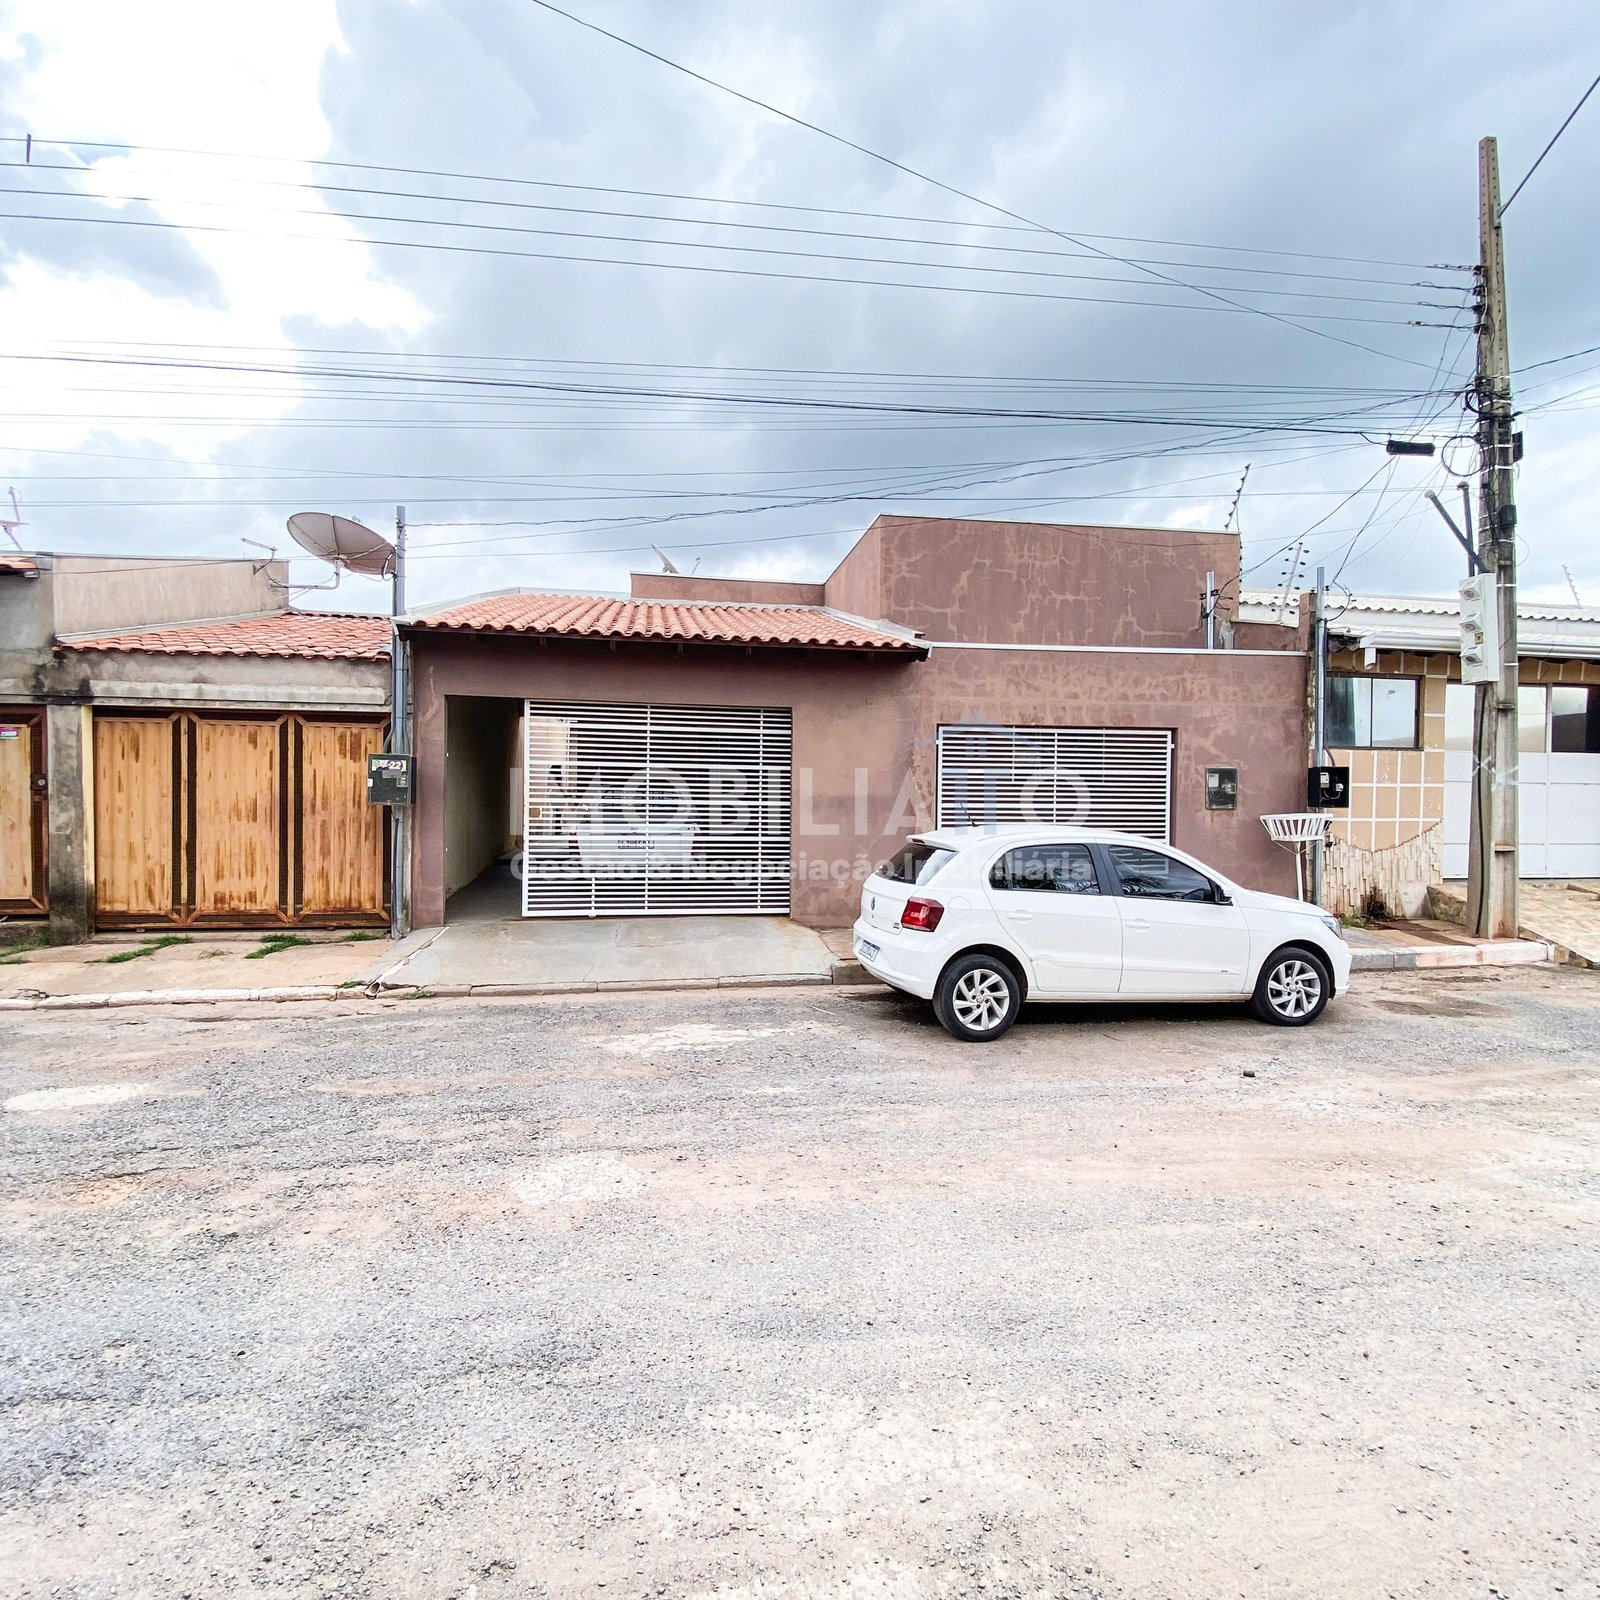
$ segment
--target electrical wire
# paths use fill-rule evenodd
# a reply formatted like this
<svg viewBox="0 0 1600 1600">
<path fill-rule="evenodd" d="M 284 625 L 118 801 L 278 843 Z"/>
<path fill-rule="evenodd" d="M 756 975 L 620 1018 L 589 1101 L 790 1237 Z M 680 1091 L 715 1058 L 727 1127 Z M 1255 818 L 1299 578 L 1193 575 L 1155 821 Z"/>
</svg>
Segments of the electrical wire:
<svg viewBox="0 0 1600 1600">
<path fill-rule="evenodd" d="M 0 219 L 93 226 L 134 228 L 306 242 L 390 247 L 439 253 L 633 267 L 787 281 L 904 289 L 1074 303 L 1117 305 L 1154 309 L 1260 315 L 1410 365 L 1425 365 L 1390 352 L 1381 352 L 1257 307 L 1238 304 L 1208 290 L 1196 290 L 1221 303 L 1211 306 L 1028 290 L 768 270 L 690 262 L 651 261 L 564 252 L 518 250 L 486 246 L 356 235 L 315 234 L 125 217 L 71 216 L 0 210 Z M 1335 321 L 1368 325 L 1430 327 L 1451 324 L 1317 312 L 1297 313 L 1308 321 Z M 922 270 L 931 270 L 927 264 L 915 264 Z"/>
<path fill-rule="evenodd" d="M 0 144 L 25 145 L 31 149 L 102 150 L 127 155 L 154 153 L 201 159 L 285 164 L 326 170 L 355 171 L 532 188 L 674 200 L 746 208 L 913 223 L 988 231 L 1038 233 L 1041 227 L 1031 223 L 1019 225 L 940 218 L 659 191 L 554 182 L 525 178 L 345 161 L 75 139 L 53 140 L 24 135 L 0 135 Z M 1411 270 L 1471 273 L 1474 267 L 1448 263 L 1422 263 L 1386 258 L 1370 258 L 1133 236 L 1079 232 L 1076 237 L 1170 248 L 1403 268 Z M 25 161 L 11 166 L 41 165 Z"/>
<path fill-rule="evenodd" d="M 1112 251 L 1088 244 L 1085 237 L 1052 227 L 936 178 L 916 168 L 709 77 L 636 42 L 553 4 L 551 0 L 526 0 L 530 4 L 551 13 L 723 93 L 939 189 L 952 196 L 1130 266 L 1164 282 L 1205 296 L 1235 311 L 1247 311 L 1320 338 L 1344 344 L 1387 359 L 1422 365 L 1405 357 L 1354 341 L 1264 308 L 1248 308 L 1211 289 L 1184 282 L 1152 267 L 1139 265 Z"/>
<path fill-rule="evenodd" d="M 780 224 L 740 222 L 711 217 L 686 217 L 612 208 L 584 207 L 361 186 L 308 183 L 294 180 L 248 179 L 252 184 L 325 194 L 406 199 L 432 203 L 658 222 L 681 227 L 731 229 L 818 238 L 930 246 L 939 249 L 1042 257 L 1062 261 L 1096 260 L 1089 251 L 1044 249 L 1036 246 L 986 244 L 969 240 L 938 240 L 850 230 L 811 228 Z M 1439 290 L 1468 295 L 1472 285 L 1455 286 L 1387 277 L 1232 264 L 1210 265 L 1205 263 L 1129 257 L 1140 264 L 1169 265 L 1196 271 Z M 7 187 L 0 192 L 164 205 L 224 205 L 237 209 L 287 209 L 256 207 L 252 201 L 217 202 L 183 196 L 115 195 L 81 189 L 47 190 L 34 187 Z M 61 163 L 0 162 L 0 169 L 31 173 L 46 171 L 84 176 L 95 169 Z M 345 217 L 357 220 L 401 220 L 453 226 L 447 219 L 378 217 L 327 207 L 312 211 L 296 209 L 289 214 Z M 989 224 L 949 224 L 958 227 L 983 229 Z M 1089 280 L 1138 283 L 1141 279 L 1118 279 Z M 1239 292 L 1250 292 L 1248 285 L 1234 286 Z"/>
<path fill-rule="evenodd" d="M 1597 74 L 1523 177 L 1513 190 L 1510 196 L 1499 208 L 1499 217 L 1503 218 L 1506 212 L 1561 137 L 1600 83 L 1600 74 Z M 542 0 L 533 0 L 533 3 L 542 3 Z"/>
</svg>

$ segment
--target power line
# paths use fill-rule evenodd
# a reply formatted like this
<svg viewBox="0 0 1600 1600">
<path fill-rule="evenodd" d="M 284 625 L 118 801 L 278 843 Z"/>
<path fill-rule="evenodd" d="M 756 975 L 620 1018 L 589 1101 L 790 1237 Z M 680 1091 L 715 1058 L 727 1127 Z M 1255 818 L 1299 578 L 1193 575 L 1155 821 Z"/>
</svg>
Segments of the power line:
<svg viewBox="0 0 1600 1600">
<path fill-rule="evenodd" d="M 1543 367 L 1562 363 L 1600 352 L 1600 345 L 1595 345 L 1564 355 L 1529 364 L 1513 369 L 1513 376 Z"/>
<path fill-rule="evenodd" d="M 747 394 L 729 395 L 706 389 L 653 389 L 640 386 L 612 386 L 497 376 L 427 373 L 394 374 L 370 369 L 311 367 L 144 357 L 12 353 L 9 359 L 36 362 L 195 372 L 337 378 L 417 384 L 427 383 L 544 395 L 593 397 L 817 411 L 835 411 L 880 415 L 1029 420 L 1151 426 L 1192 426 L 1194 420 L 1151 413 L 916 404 L 825 397 Z M 1212 418 L 1213 425 L 1253 430 L 1265 425 L 1282 431 L 1363 435 L 1363 428 L 1329 426 L 1331 421 L 1373 410 L 1368 407 L 1299 419 L 1272 419 L 1267 425 L 1253 419 L 1230 422 Z"/>
<path fill-rule="evenodd" d="M 1086 242 L 1085 238 L 1049 226 L 999 204 L 970 193 L 839 134 L 726 85 L 631 40 L 554 5 L 550 0 L 527 0 L 534 5 L 739 100 L 966 201 L 1115 260 L 1169 284 L 1206 296 L 1235 311 L 1247 311 L 1324 339 L 1340 343 L 1389 359 L 1406 362 L 1411 359 L 1365 345 L 1262 308 L 1244 307 L 1213 290 L 1189 283 Z"/>
<path fill-rule="evenodd" d="M 849 230 L 732 221 L 713 217 L 688 217 L 593 206 L 575 206 L 361 186 L 309 183 L 298 180 L 250 178 L 244 181 L 261 186 L 326 194 L 407 199 L 431 203 L 657 222 L 682 227 L 728 229 L 819 238 L 930 246 L 939 249 L 1031 256 L 1063 261 L 1093 260 L 1091 253 L 1080 249 L 1068 251 L 1018 245 L 987 244 L 964 239 L 942 240 Z M 1470 294 L 1471 287 L 1344 273 L 1313 272 L 1279 267 L 1260 267 L 1129 257 L 1142 264 L 1173 265 L 1196 271 L 1441 290 L 1450 293 Z M 151 204 L 223 204 L 248 210 L 251 201 L 213 202 L 177 196 L 112 196 L 96 191 L 12 187 L 1 192 L 141 202 Z M 82 176 L 94 169 L 65 163 L 0 162 L 0 170 L 67 173 Z M 316 212 L 299 214 L 364 216 L 328 207 Z M 999 225 L 949 223 L 952 228 L 988 230 Z M 908 219 L 934 225 L 937 219 Z M 1025 232 L 1030 230 L 1006 227 L 1005 232 Z M 1102 281 L 1139 282 L 1135 278 Z M 452 225 L 431 217 L 427 222 Z"/>
<path fill-rule="evenodd" d="M 1256 383 L 1219 380 L 1062 377 L 959 373 L 929 373 L 888 370 L 799 368 L 696 363 L 620 362 L 572 357 L 540 357 L 498 354 L 457 354 L 348 347 L 296 346 L 296 353 L 323 356 L 355 356 L 367 359 L 424 360 L 551 367 L 598 368 L 629 372 L 660 372 L 795 378 L 856 379 L 903 383 L 945 381 L 1002 385 L 1036 385 L 1053 388 L 1064 387 L 1267 392 L 1344 396 L 1392 395 L 1406 402 L 1417 397 L 1416 390 L 1374 386 Z M 66 353 L 91 353 L 98 348 L 179 351 L 281 352 L 284 346 L 168 341 L 101 340 L 97 341 L 58 341 Z"/>
<path fill-rule="evenodd" d="M 657 248 L 722 252 L 849 264 L 882 265 L 946 272 L 1034 278 L 1084 283 L 1137 284 L 1142 280 L 1094 273 L 1060 272 L 1043 268 L 987 266 L 969 263 L 790 249 L 775 245 L 747 245 L 619 233 L 586 231 L 341 210 L 275 206 L 254 206 L 247 202 L 205 200 L 73 190 L 44 190 L 34 187 L 0 186 L 0 194 L 152 205 L 178 205 L 370 223 L 387 223 L 430 228 L 645 245 Z M 1324 291 L 1229 285 L 1232 293 L 1462 312 L 1467 307 L 1407 298 L 1339 294 Z M 74 216 L 52 216 L 47 220 L 92 221 L 99 219 Z M 965 248 L 960 246 L 939 246 L 933 241 L 904 241 L 910 244 L 934 244 L 939 248 Z M 1064 253 L 1050 252 L 1066 260 Z"/>
<path fill-rule="evenodd" d="M 0 212 L 0 218 L 50 223 L 126 227 L 337 244 L 353 244 L 505 258 L 576 262 L 789 281 L 892 288 L 1062 302 L 1119 305 L 1157 309 L 1255 314 L 1286 322 L 1290 320 L 1259 308 L 1236 304 L 1207 290 L 1199 291 L 1222 303 L 1213 307 L 1090 295 L 1072 295 L 1032 290 L 995 288 L 805 273 L 793 273 L 698 263 L 651 261 L 563 252 L 532 251 L 428 241 L 351 235 L 313 234 L 139 218 L 67 216 L 19 212 Z M 1391 326 L 1452 326 L 1440 323 L 1305 312 L 1305 319 Z M 1309 332 L 1363 349 L 1370 348 L 1308 327 Z M 1411 365 L 1427 365 L 1388 352 L 1371 351 Z"/>
<path fill-rule="evenodd" d="M 1513 190 L 1509 198 L 1500 206 L 1499 214 L 1502 218 L 1516 198 L 1597 87 L 1600 87 L 1600 73 L 1595 78 L 1583 93 L 1529 169 Z"/>
<path fill-rule="evenodd" d="M 167 154 L 199 159 L 273 163 L 342 171 L 357 171 L 551 190 L 615 195 L 886 221 L 898 221 L 997 232 L 1040 232 L 1038 224 L 1014 225 L 794 204 L 672 192 L 565 183 L 516 177 L 334 160 L 85 140 L 60 140 L 0 135 L 0 143 L 72 150 L 105 150 L 133 154 Z M 1447 263 L 1420 263 L 1389 258 L 1367 258 L 1312 252 L 1084 232 L 1075 237 L 1170 248 L 1402 268 L 1421 271 L 1474 272 L 1474 267 Z"/>
</svg>

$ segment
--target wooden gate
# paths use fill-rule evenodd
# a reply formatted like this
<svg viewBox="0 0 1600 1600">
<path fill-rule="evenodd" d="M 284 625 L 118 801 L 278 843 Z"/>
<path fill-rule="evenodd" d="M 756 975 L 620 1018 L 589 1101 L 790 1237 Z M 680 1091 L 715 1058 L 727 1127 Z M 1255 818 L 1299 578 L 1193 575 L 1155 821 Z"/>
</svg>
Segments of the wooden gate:
<svg viewBox="0 0 1600 1600">
<path fill-rule="evenodd" d="M 365 803 L 365 757 L 382 748 L 382 723 L 307 715 L 95 714 L 96 922 L 102 926 L 199 925 L 380 924 L 386 921 L 387 860 L 383 810 Z"/>
<path fill-rule="evenodd" d="M 47 908 L 46 847 L 47 832 L 44 712 L 40 707 L 0 709 L 0 913 L 17 914 L 43 913 Z"/>
</svg>

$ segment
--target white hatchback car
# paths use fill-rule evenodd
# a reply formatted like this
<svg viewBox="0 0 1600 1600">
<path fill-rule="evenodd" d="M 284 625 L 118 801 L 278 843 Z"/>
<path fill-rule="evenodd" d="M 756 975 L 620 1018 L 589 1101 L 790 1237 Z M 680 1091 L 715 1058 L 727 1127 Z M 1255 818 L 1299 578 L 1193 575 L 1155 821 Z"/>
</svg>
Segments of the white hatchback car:
<svg viewBox="0 0 1600 1600">
<path fill-rule="evenodd" d="M 1338 921 L 1313 904 L 1241 888 L 1183 852 L 1143 837 L 1095 828 L 1020 826 L 942 829 L 916 835 L 864 884 L 853 946 L 865 969 L 885 983 L 930 1001 L 945 1029 L 965 1041 L 990 1041 L 1009 1029 L 1025 1000 L 1160 1001 L 1249 1001 L 1260 1019 L 1285 1026 L 1310 1024 L 1348 983 L 1352 960 Z"/>
</svg>

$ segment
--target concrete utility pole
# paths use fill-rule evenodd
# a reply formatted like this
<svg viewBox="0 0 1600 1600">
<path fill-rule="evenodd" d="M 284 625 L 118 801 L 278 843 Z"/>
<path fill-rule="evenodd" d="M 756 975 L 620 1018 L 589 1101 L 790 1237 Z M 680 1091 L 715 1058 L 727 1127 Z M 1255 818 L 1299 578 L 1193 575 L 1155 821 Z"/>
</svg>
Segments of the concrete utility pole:
<svg viewBox="0 0 1600 1600">
<path fill-rule="evenodd" d="M 391 667 L 391 722 L 389 746 L 391 753 L 401 754 L 410 752 L 409 687 L 404 642 L 398 625 L 405 609 L 406 508 L 396 507 L 395 563 L 392 580 Z M 390 892 L 391 896 L 391 936 L 398 940 L 409 931 L 408 883 L 409 805 L 390 806 L 392 819 Z"/>
<path fill-rule="evenodd" d="M 1497 681 L 1477 686 L 1467 922 L 1479 938 L 1514 938 L 1518 928 L 1518 654 L 1515 561 L 1516 514 L 1513 473 L 1514 446 L 1497 140 L 1489 136 L 1479 146 L 1480 214 L 1480 313 L 1475 399 L 1479 417 L 1480 473 L 1478 552 L 1485 570 L 1494 578 L 1501 667 Z"/>
</svg>

